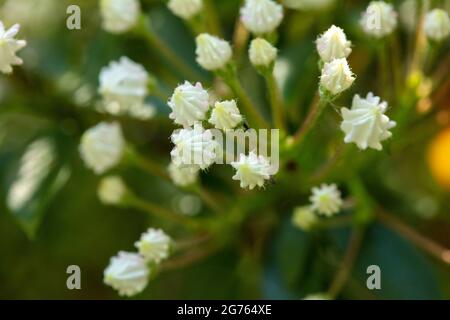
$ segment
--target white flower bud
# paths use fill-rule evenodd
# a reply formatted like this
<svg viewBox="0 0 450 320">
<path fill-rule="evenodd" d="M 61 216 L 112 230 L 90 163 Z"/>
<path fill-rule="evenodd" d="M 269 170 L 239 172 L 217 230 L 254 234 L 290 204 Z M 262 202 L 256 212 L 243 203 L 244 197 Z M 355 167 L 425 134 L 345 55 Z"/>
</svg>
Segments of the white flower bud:
<svg viewBox="0 0 450 320">
<path fill-rule="evenodd" d="M 317 39 L 316 44 L 317 50 L 321 58 L 325 62 L 329 62 L 335 59 L 343 58 L 347 58 L 352 51 L 351 46 L 351 42 L 347 40 L 345 33 L 342 29 L 333 25 L 324 33 Z"/>
<path fill-rule="evenodd" d="M 283 0 L 282 2 L 284 6 L 288 7 L 286 8 L 305 10 L 319 10 L 324 9 L 330 6 L 336 1 L 334 0 Z"/>
<path fill-rule="evenodd" d="M 113 61 L 106 67 L 102 68 L 99 77 L 100 86 L 99 91 L 103 98 L 103 107 L 106 112 L 113 114 L 122 114 L 127 113 L 131 115 L 137 109 L 141 109 L 145 104 L 144 100 L 148 93 L 148 88 L 149 76 L 143 66 L 138 64 L 126 57 L 121 57 L 119 61 Z"/>
<path fill-rule="evenodd" d="M 352 84 L 354 82 L 355 78 L 345 58 L 336 59 L 324 65 L 321 76 L 320 81 L 321 86 L 334 95 L 336 95 L 344 91 L 349 88 Z"/>
<path fill-rule="evenodd" d="M 319 187 L 314 187 L 312 190 L 312 194 L 310 200 L 312 204 L 311 208 L 319 214 L 327 216 L 331 216 L 339 212 L 343 203 L 340 192 L 335 184 L 327 185 L 323 184 Z"/>
<path fill-rule="evenodd" d="M 179 17 L 183 19 L 188 20 L 200 13 L 203 8 L 203 0 L 170 0 L 168 4 L 168 8 L 170 9 L 172 13 Z"/>
<path fill-rule="evenodd" d="M 161 229 L 157 229 L 150 228 L 146 232 L 142 234 L 140 240 L 135 243 L 135 245 L 139 252 L 144 258 L 146 262 L 152 262 L 159 263 L 164 259 L 168 258 L 170 249 L 171 242 L 171 238 L 165 233 Z"/>
<path fill-rule="evenodd" d="M 20 58 L 16 56 L 16 52 L 26 46 L 26 40 L 18 40 L 14 39 L 20 29 L 20 25 L 16 24 L 7 30 L 6 31 L 2 21 L 0 21 L 0 71 L 3 73 L 8 74 L 13 71 L 12 65 L 20 65 L 24 62 Z"/>
<path fill-rule="evenodd" d="M 178 166 L 171 162 L 169 166 L 168 167 L 169 176 L 170 176 L 174 184 L 181 187 L 185 187 L 193 184 L 197 181 L 198 177 L 198 167 L 192 166 Z"/>
<path fill-rule="evenodd" d="M 121 161 L 125 145 L 125 143 L 119 123 L 109 123 L 103 122 L 87 130 L 83 135 L 81 139 L 81 143 L 79 148 L 81 156 L 87 167 L 91 168 L 96 174 L 101 174 L 115 166 Z"/>
<path fill-rule="evenodd" d="M 244 5 L 240 11 L 241 20 L 244 25 L 247 29 L 253 33 L 258 35 L 272 32 L 278 27 L 281 22 L 283 18 L 283 7 L 272 0 L 246 0 Z"/>
<path fill-rule="evenodd" d="M 379 97 L 375 96 L 370 92 L 365 99 L 361 98 L 358 94 L 354 96 L 351 110 L 344 108 L 341 109 L 343 120 L 341 125 L 341 129 L 346 134 L 345 139 L 345 143 L 355 143 L 359 148 L 364 150 L 368 147 L 378 150 L 382 150 L 381 141 L 385 140 L 391 137 L 392 133 L 388 130 L 395 127 L 396 123 L 383 114 L 386 112 L 388 106 L 386 102 L 381 102 Z"/>
<path fill-rule="evenodd" d="M 211 114 L 209 121 L 215 128 L 223 130 L 234 129 L 241 121 L 242 123 L 243 118 L 236 104 L 235 100 L 216 102 Z"/>
<path fill-rule="evenodd" d="M 247 188 L 247 187 L 251 190 L 255 188 L 255 186 L 263 187 L 266 180 L 270 179 L 270 163 L 268 159 L 261 155 L 257 156 L 252 150 L 247 157 L 243 154 L 240 154 L 239 161 L 233 162 L 231 164 L 234 169 L 236 169 L 236 174 L 231 178 L 234 180 L 239 180 L 241 188 Z"/>
<path fill-rule="evenodd" d="M 193 128 L 188 128 L 177 130 L 172 134 L 171 139 L 175 146 L 171 153 L 173 163 L 178 166 L 197 166 L 202 169 L 206 169 L 215 162 L 218 150 L 218 143 L 213 138 L 212 130 L 206 130 L 199 124 L 195 124 Z"/>
<path fill-rule="evenodd" d="M 258 38 L 252 41 L 250 46 L 249 53 L 249 57 L 251 62 L 254 66 L 261 67 L 268 67 L 274 62 L 277 57 L 277 48 L 264 39 Z"/>
<path fill-rule="evenodd" d="M 309 231 L 318 222 L 318 218 L 311 208 L 310 206 L 303 206 L 305 207 L 301 207 L 295 208 L 292 218 L 292 223 L 297 227 L 305 231 Z"/>
<path fill-rule="evenodd" d="M 232 50 L 230 44 L 226 41 L 215 36 L 208 34 L 204 33 L 196 36 L 196 59 L 197 63 L 205 69 L 211 71 L 219 70 L 225 67 L 230 60 L 232 56 Z"/>
<path fill-rule="evenodd" d="M 103 178 L 100 182 L 97 192 L 99 198 L 101 202 L 107 205 L 118 205 L 122 203 L 128 191 L 126 186 L 122 179 L 118 176 L 110 176 Z"/>
<path fill-rule="evenodd" d="M 112 287 L 119 292 L 120 295 L 125 296 L 132 296 L 143 291 L 147 285 L 150 272 L 143 258 L 139 254 L 120 251 L 117 256 L 111 258 L 110 263 L 104 272 L 104 283 Z"/>
<path fill-rule="evenodd" d="M 381 1 L 372 1 L 369 5 L 366 10 L 363 14 L 360 22 L 364 31 L 368 34 L 377 38 L 381 38 L 392 33 L 397 25 L 397 14 L 394 9 L 392 5 Z"/>
<path fill-rule="evenodd" d="M 313 293 L 315 294 L 310 294 L 306 296 L 303 300 L 332 300 L 332 298 L 328 295 L 330 294 L 324 293 Z"/>
<path fill-rule="evenodd" d="M 450 33 L 450 21 L 449 16 L 447 12 L 441 9 L 434 9 L 425 15 L 424 25 L 424 29 L 427 37 L 435 41 L 441 41 L 447 37 Z"/>
<path fill-rule="evenodd" d="M 177 87 L 168 102 L 168 106 L 172 109 L 172 113 L 168 116 L 176 123 L 185 126 L 191 126 L 196 123 L 205 119 L 206 114 L 209 109 L 209 96 L 207 91 L 203 89 L 202 84 L 197 82 L 195 86 L 185 80 L 185 83 Z"/>
<path fill-rule="evenodd" d="M 102 17 L 103 21 L 102 22 L 103 29 L 109 32 L 118 34 L 126 32 L 133 28 L 137 23 L 139 18 L 140 12 L 140 7 L 139 0 L 101 0 L 100 7 Z"/>
</svg>

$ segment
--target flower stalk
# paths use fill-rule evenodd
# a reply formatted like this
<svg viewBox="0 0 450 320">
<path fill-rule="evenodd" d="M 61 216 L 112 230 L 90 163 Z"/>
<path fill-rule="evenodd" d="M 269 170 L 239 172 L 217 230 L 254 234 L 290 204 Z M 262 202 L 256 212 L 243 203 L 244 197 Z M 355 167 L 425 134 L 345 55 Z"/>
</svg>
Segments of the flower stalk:
<svg viewBox="0 0 450 320">
<path fill-rule="evenodd" d="M 268 125 L 264 119 L 258 111 L 243 88 L 238 77 L 235 66 L 229 63 L 225 68 L 220 70 L 216 71 L 217 75 L 229 86 L 232 91 L 238 98 L 238 103 L 247 119 L 249 123 L 252 127 L 261 128 L 268 128 Z"/>
<path fill-rule="evenodd" d="M 307 135 L 315 125 L 323 111 L 327 105 L 328 101 L 324 99 L 318 94 L 316 94 L 309 112 L 305 119 L 303 123 L 293 138 L 293 146 L 301 145 Z"/>
</svg>

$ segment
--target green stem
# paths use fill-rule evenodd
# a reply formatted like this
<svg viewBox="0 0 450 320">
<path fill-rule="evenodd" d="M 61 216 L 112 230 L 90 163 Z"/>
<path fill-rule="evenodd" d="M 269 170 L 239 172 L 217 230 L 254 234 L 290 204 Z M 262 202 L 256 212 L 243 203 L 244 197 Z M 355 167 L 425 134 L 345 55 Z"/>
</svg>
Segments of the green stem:
<svg viewBox="0 0 450 320">
<path fill-rule="evenodd" d="M 204 14 L 205 15 L 204 19 L 206 19 L 206 23 L 211 33 L 216 35 L 220 37 L 222 36 L 222 31 L 217 13 L 217 12 L 214 5 L 211 1 L 212 0 L 203 0 Z"/>
<path fill-rule="evenodd" d="M 127 204 L 133 207 L 141 210 L 148 213 L 153 216 L 159 219 L 169 221 L 173 223 L 179 224 L 189 229 L 199 229 L 200 226 L 198 222 L 192 220 L 180 214 L 151 202 L 145 201 L 134 196 L 127 199 Z"/>
<path fill-rule="evenodd" d="M 450 265 L 450 249 L 448 249 L 428 238 L 420 234 L 399 219 L 392 215 L 382 210 L 377 210 L 376 215 L 380 222 L 389 228 L 396 232 L 404 238 L 410 241 L 415 245 L 445 264 Z"/>
<path fill-rule="evenodd" d="M 192 81 L 202 77 L 189 66 L 177 55 L 174 52 L 169 46 L 158 37 L 155 34 L 151 28 L 150 24 L 147 17 L 143 16 L 138 27 L 137 32 L 146 39 L 150 46 L 158 50 L 161 56 L 169 62 L 172 66 L 186 77 Z"/>
<path fill-rule="evenodd" d="M 211 193 L 207 190 L 203 188 L 199 185 L 196 185 L 192 187 L 192 189 L 209 207 L 216 212 L 221 212 L 223 209 L 221 205 Z"/>
<path fill-rule="evenodd" d="M 320 98 L 320 96 L 318 93 L 314 99 L 313 104 L 305 120 L 300 128 L 294 136 L 293 144 L 294 146 L 301 145 L 307 135 L 317 122 L 318 119 L 327 105 L 329 103 L 325 100 Z"/>
<path fill-rule="evenodd" d="M 285 128 L 285 121 L 284 110 L 283 99 L 280 90 L 273 73 L 273 68 L 271 68 L 270 71 L 263 73 L 268 87 L 272 110 L 272 115 L 274 122 L 275 127 L 284 130 Z"/>
<path fill-rule="evenodd" d="M 389 80 L 389 68 L 388 59 L 386 51 L 386 47 L 385 42 L 381 42 L 379 46 L 378 51 L 379 58 L 380 82 L 380 91 L 384 93 L 383 94 L 384 96 L 389 97 L 391 96 Z"/>
<path fill-rule="evenodd" d="M 337 297 L 345 285 L 358 256 L 361 246 L 363 239 L 364 233 L 364 229 L 356 227 L 353 231 L 350 238 L 346 253 L 342 261 L 338 271 L 335 276 L 332 282 L 328 291 L 328 295 L 333 299 Z"/>
<path fill-rule="evenodd" d="M 130 148 L 126 148 L 126 159 L 132 164 L 155 176 L 157 176 L 167 181 L 171 181 L 170 177 L 164 168 L 159 164 L 149 159 L 143 157 L 136 152 Z"/>
<path fill-rule="evenodd" d="M 252 127 L 259 128 L 267 128 L 268 125 L 251 101 L 247 94 L 242 87 L 237 74 L 235 66 L 229 65 L 216 73 L 220 76 L 233 92 L 237 96 L 239 105 L 243 110 L 246 117 L 249 123 Z"/>
</svg>

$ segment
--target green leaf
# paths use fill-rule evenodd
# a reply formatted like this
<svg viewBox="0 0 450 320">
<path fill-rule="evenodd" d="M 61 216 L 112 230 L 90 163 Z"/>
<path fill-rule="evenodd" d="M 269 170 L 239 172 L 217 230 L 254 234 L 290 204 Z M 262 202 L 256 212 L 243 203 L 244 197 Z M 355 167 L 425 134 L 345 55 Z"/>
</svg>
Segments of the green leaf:
<svg viewBox="0 0 450 320">
<path fill-rule="evenodd" d="M 370 294 L 379 299 L 442 299 L 442 291 L 439 284 L 438 274 L 433 265 L 427 256 L 410 243 L 392 231 L 379 224 L 375 224 L 368 229 L 356 265 L 352 272 L 351 278 L 357 282 L 361 288 L 366 288 L 366 281 L 369 276 L 366 272 L 368 266 L 373 265 L 378 265 L 381 270 L 381 290 L 370 290 Z M 340 248 L 344 250 L 346 241 L 343 232 L 336 239 Z M 344 298 L 361 298 L 355 293 L 348 290 L 344 292 Z"/>
<path fill-rule="evenodd" d="M 47 208 L 51 201 L 57 193 L 66 183 L 70 175 L 70 167 L 64 163 L 64 155 L 66 154 L 62 149 L 56 138 L 52 136 L 44 136 L 36 139 L 27 145 L 18 162 L 13 165 L 14 172 L 13 177 L 9 182 L 8 190 L 6 196 L 6 206 L 17 220 L 29 238 L 33 238 Z"/>
</svg>

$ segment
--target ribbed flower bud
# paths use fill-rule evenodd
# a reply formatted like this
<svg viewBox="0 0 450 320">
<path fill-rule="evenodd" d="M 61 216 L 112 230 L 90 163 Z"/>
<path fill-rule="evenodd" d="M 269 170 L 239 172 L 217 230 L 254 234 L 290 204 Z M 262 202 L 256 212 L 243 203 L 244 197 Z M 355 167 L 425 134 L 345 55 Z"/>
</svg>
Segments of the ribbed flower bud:
<svg viewBox="0 0 450 320">
<path fill-rule="evenodd" d="M 204 33 L 197 36 L 196 41 L 196 59 L 197 63 L 205 69 L 211 71 L 219 70 L 225 67 L 230 60 L 232 56 L 232 50 L 230 44 L 226 41 L 215 36 Z"/>
<path fill-rule="evenodd" d="M 278 27 L 281 22 L 283 18 L 283 7 L 272 0 L 246 0 L 244 6 L 240 9 L 241 20 L 247 29 L 253 33 L 258 35 L 272 32 Z"/>
<path fill-rule="evenodd" d="M 329 62 L 335 59 L 343 58 L 347 58 L 352 51 L 351 46 L 351 42 L 347 40 L 345 33 L 342 29 L 333 25 L 324 33 L 317 39 L 316 44 L 317 50 L 321 58 L 325 62 Z"/>
<path fill-rule="evenodd" d="M 105 30 L 112 33 L 123 33 L 128 31 L 134 27 L 137 24 L 140 13 L 140 5 L 138 0 L 101 0 L 100 6 L 102 18 L 102 25 Z"/>
<path fill-rule="evenodd" d="M 321 76 L 320 81 L 321 86 L 332 94 L 335 95 L 339 94 L 347 89 L 351 86 L 355 79 L 355 78 L 345 58 L 336 59 L 324 65 Z"/>
<path fill-rule="evenodd" d="M 252 64 L 257 67 L 268 67 L 274 62 L 277 57 L 277 48 L 264 39 L 258 38 L 252 41 L 250 45 L 249 53 L 249 57 Z"/>
</svg>

